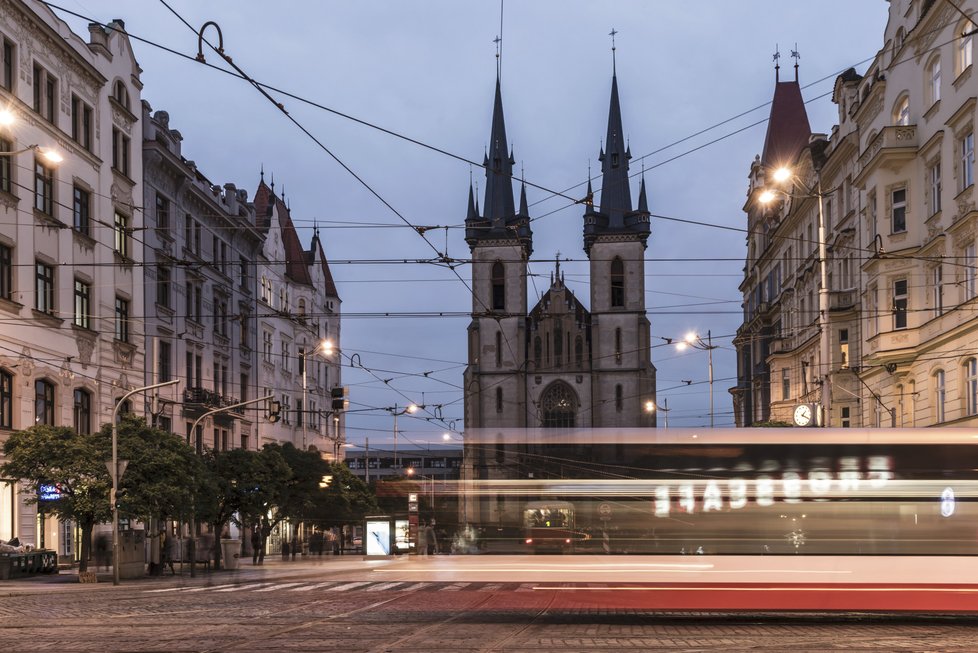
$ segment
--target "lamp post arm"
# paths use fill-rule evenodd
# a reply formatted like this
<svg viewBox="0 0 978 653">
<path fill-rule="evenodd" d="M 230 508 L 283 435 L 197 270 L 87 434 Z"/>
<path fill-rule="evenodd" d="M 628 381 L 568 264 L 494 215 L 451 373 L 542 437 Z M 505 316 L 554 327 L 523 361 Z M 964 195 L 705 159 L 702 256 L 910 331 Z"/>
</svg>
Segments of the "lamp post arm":
<svg viewBox="0 0 978 653">
<path fill-rule="evenodd" d="M 119 484 L 118 461 L 118 412 L 123 403 L 130 397 L 136 394 L 179 383 L 179 380 L 171 380 L 134 389 L 123 395 L 115 404 L 112 415 L 112 450 L 111 475 L 112 485 L 110 495 L 113 523 L 113 585 L 120 585 L 120 580 L 118 515 L 117 497 Z"/>
</svg>

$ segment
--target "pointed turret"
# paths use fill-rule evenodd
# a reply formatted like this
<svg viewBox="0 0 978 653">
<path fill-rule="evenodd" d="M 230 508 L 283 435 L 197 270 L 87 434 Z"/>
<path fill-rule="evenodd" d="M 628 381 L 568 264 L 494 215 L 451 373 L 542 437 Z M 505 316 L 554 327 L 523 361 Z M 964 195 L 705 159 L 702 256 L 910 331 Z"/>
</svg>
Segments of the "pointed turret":
<svg viewBox="0 0 978 653">
<path fill-rule="evenodd" d="M 513 167 L 515 163 L 512 146 L 507 141 L 501 93 L 500 79 L 497 75 L 489 145 L 484 157 L 484 164 L 486 171 L 486 183 L 484 205 L 484 214 L 480 215 L 477 194 L 472 192 L 470 183 L 470 199 L 466 221 L 466 240 L 473 249 L 479 240 L 495 241 L 517 239 L 527 247 L 527 252 L 532 251 L 532 235 L 525 200 L 525 187 L 521 199 L 520 213 L 516 211 L 513 189 Z"/>
<path fill-rule="evenodd" d="M 646 192 L 646 187 L 644 175 L 643 176 L 640 183 L 639 197 L 638 200 L 638 207 L 637 209 L 639 213 L 649 214 Z"/>
<path fill-rule="evenodd" d="M 526 194 L 526 185 L 524 181 L 521 185 L 520 202 L 520 207 L 519 211 L 518 216 L 522 218 L 529 219 L 528 206 Z"/>
<path fill-rule="evenodd" d="M 761 161 L 766 167 L 773 168 L 793 165 L 801 150 L 808 144 L 811 134 L 811 129 L 799 83 L 796 79 L 787 82 L 776 81 L 775 89 Z"/>
<path fill-rule="evenodd" d="M 600 203 L 595 207 L 589 179 L 585 202 L 586 206 L 584 220 L 585 251 L 589 252 L 594 240 L 603 235 L 636 235 L 644 244 L 649 234 L 648 210 L 633 210 L 630 196 L 629 172 L 630 147 L 624 134 L 616 72 L 613 75 L 606 139 L 601 148 L 599 159 L 602 165 L 602 183 L 600 191 Z"/>
<path fill-rule="evenodd" d="M 602 180 L 600 210 L 610 218 L 610 226 L 620 225 L 624 214 L 632 210 L 628 177 L 628 160 L 630 156 L 623 132 L 617 80 L 617 76 L 613 74 L 606 142 L 607 149 L 599 156 L 602 163 Z"/>
<path fill-rule="evenodd" d="M 515 214 L 512 180 L 512 174 L 514 161 L 511 153 L 507 153 L 507 142 L 501 94 L 500 80 L 497 75 L 489 149 L 486 159 L 486 177 L 487 181 L 484 208 L 485 212 L 484 216 L 495 229 L 504 226 L 506 220 Z"/>
</svg>

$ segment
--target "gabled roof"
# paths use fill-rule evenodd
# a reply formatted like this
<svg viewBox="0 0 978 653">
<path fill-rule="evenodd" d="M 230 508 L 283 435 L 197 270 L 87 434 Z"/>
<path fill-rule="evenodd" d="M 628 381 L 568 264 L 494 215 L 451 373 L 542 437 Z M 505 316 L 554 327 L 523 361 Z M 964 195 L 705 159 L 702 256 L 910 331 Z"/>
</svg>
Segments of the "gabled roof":
<svg viewBox="0 0 978 653">
<path fill-rule="evenodd" d="M 798 81 L 775 82 L 776 84 L 761 161 L 766 166 L 775 168 L 792 165 L 800 152 L 808 144 L 811 134 L 811 129 Z"/>
<path fill-rule="evenodd" d="M 309 266 L 314 265 L 317 255 L 319 259 L 324 280 L 323 292 L 326 296 L 339 298 L 338 292 L 319 236 L 318 229 L 314 235 L 310 250 L 307 254 Z"/>
<path fill-rule="evenodd" d="M 312 286 L 312 280 L 307 266 L 305 253 L 290 214 L 288 207 L 262 180 L 255 195 L 256 218 L 259 229 L 267 233 L 272 225 L 272 215 L 277 214 L 279 228 L 285 253 L 286 276 L 298 283 Z"/>
</svg>

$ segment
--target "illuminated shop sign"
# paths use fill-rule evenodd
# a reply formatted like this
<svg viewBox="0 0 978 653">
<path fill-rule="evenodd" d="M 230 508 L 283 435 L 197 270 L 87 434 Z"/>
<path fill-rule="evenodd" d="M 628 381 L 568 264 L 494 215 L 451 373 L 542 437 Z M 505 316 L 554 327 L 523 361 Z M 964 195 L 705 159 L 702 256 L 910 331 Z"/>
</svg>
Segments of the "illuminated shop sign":
<svg viewBox="0 0 978 653">
<path fill-rule="evenodd" d="M 54 483 L 49 483 L 47 484 L 40 484 L 38 487 L 38 500 L 47 502 L 60 500 L 62 498 L 61 485 Z"/>
</svg>

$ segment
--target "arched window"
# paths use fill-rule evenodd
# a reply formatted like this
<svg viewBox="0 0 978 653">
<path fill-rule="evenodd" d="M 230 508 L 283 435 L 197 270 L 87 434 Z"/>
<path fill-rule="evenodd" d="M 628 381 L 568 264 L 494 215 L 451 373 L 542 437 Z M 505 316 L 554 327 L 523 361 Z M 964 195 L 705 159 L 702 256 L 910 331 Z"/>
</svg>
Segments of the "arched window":
<svg viewBox="0 0 978 653">
<path fill-rule="evenodd" d="M 615 386 L 615 407 L 617 412 L 622 412 L 623 408 L 623 386 L 619 384 Z"/>
<path fill-rule="evenodd" d="M 559 321 L 555 324 L 553 337 L 554 341 L 554 362 L 555 366 L 559 367 L 562 365 L 563 343 L 563 333 Z"/>
<path fill-rule="evenodd" d="M 505 311 L 505 272 L 503 264 L 497 260 L 493 265 L 491 271 L 491 292 L 492 310 L 497 311 Z"/>
<path fill-rule="evenodd" d="M 297 306 L 297 311 L 300 318 L 304 317 L 306 313 L 306 303 L 304 298 L 299 298 Z"/>
<path fill-rule="evenodd" d="M 534 339 L 534 361 L 537 368 L 541 367 L 542 361 L 542 342 L 540 336 L 536 336 Z"/>
<path fill-rule="evenodd" d="M 894 108 L 893 117 L 893 124 L 906 126 L 910 124 L 910 109 L 909 96 L 905 95 L 898 100 Z"/>
<path fill-rule="evenodd" d="M 584 355 L 583 346 L 583 339 L 581 336 L 577 336 L 575 340 L 575 356 L 576 364 L 579 369 L 583 366 L 583 353 Z"/>
<path fill-rule="evenodd" d="M 83 435 L 91 433 L 91 394 L 83 389 L 79 388 L 74 390 L 73 397 L 73 426 L 76 433 Z"/>
<path fill-rule="evenodd" d="M 40 379 L 35 382 L 35 424 L 55 425 L 55 406 L 54 402 L 55 398 L 55 385 L 46 379 Z"/>
<path fill-rule="evenodd" d="M 971 416 L 978 415 L 978 359 L 972 358 L 966 361 L 964 369 L 965 375 L 965 383 L 966 415 Z"/>
<path fill-rule="evenodd" d="M 970 21 L 963 21 L 955 32 L 958 37 L 955 53 L 955 73 L 959 75 L 972 65 L 973 59 L 973 36 L 969 33 L 975 29 L 975 24 Z"/>
<path fill-rule="evenodd" d="M 621 257 L 615 257 L 611 264 L 610 276 L 611 288 L 611 307 L 624 307 L 625 303 L 625 292 L 624 269 L 623 263 Z"/>
<path fill-rule="evenodd" d="M 945 373 L 943 370 L 938 370 L 934 376 L 934 396 L 935 408 L 934 415 L 936 423 L 943 423 L 946 417 L 945 406 L 946 396 Z"/>
<path fill-rule="evenodd" d="M 622 335 L 621 328 L 616 328 L 615 331 L 614 344 L 614 348 L 615 362 L 620 364 L 622 360 Z"/>
<path fill-rule="evenodd" d="M 502 332 L 497 330 L 495 338 L 495 350 L 496 368 L 502 368 L 502 363 L 503 353 L 502 355 L 503 341 Z"/>
<path fill-rule="evenodd" d="M 129 100 L 129 96 L 127 88 L 122 80 L 117 80 L 114 85 L 113 90 L 113 98 L 128 110 L 131 109 Z"/>
<path fill-rule="evenodd" d="M 496 413 L 503 413 L 503 389 L 497 386 L 496 391 L 495 401 L 496 405 Z"/>
<path fill-rule="evenodd" d="M 926 78 L 927 90 L 926 96 L 932 105 L 941 99 L 941 60 L 939 55 L 933 57 L 928 66 Z"/>
<path fill-rule="evenodd" d="M 0 428 L 4 428 L 8 429 L 12 428 L 13 388 L 13 375 L 6 370 L 0 368 Z"/>
<path fill-rule="evenodd" d="M 550 386 L 544 393 L 541 400 L 541 419 L 543 428 L 573 428 L 576 424 L 576 414 L 578 407 L 577 399 L 572 390 L 566 383 L 558 382 Z"/>
</svg>

